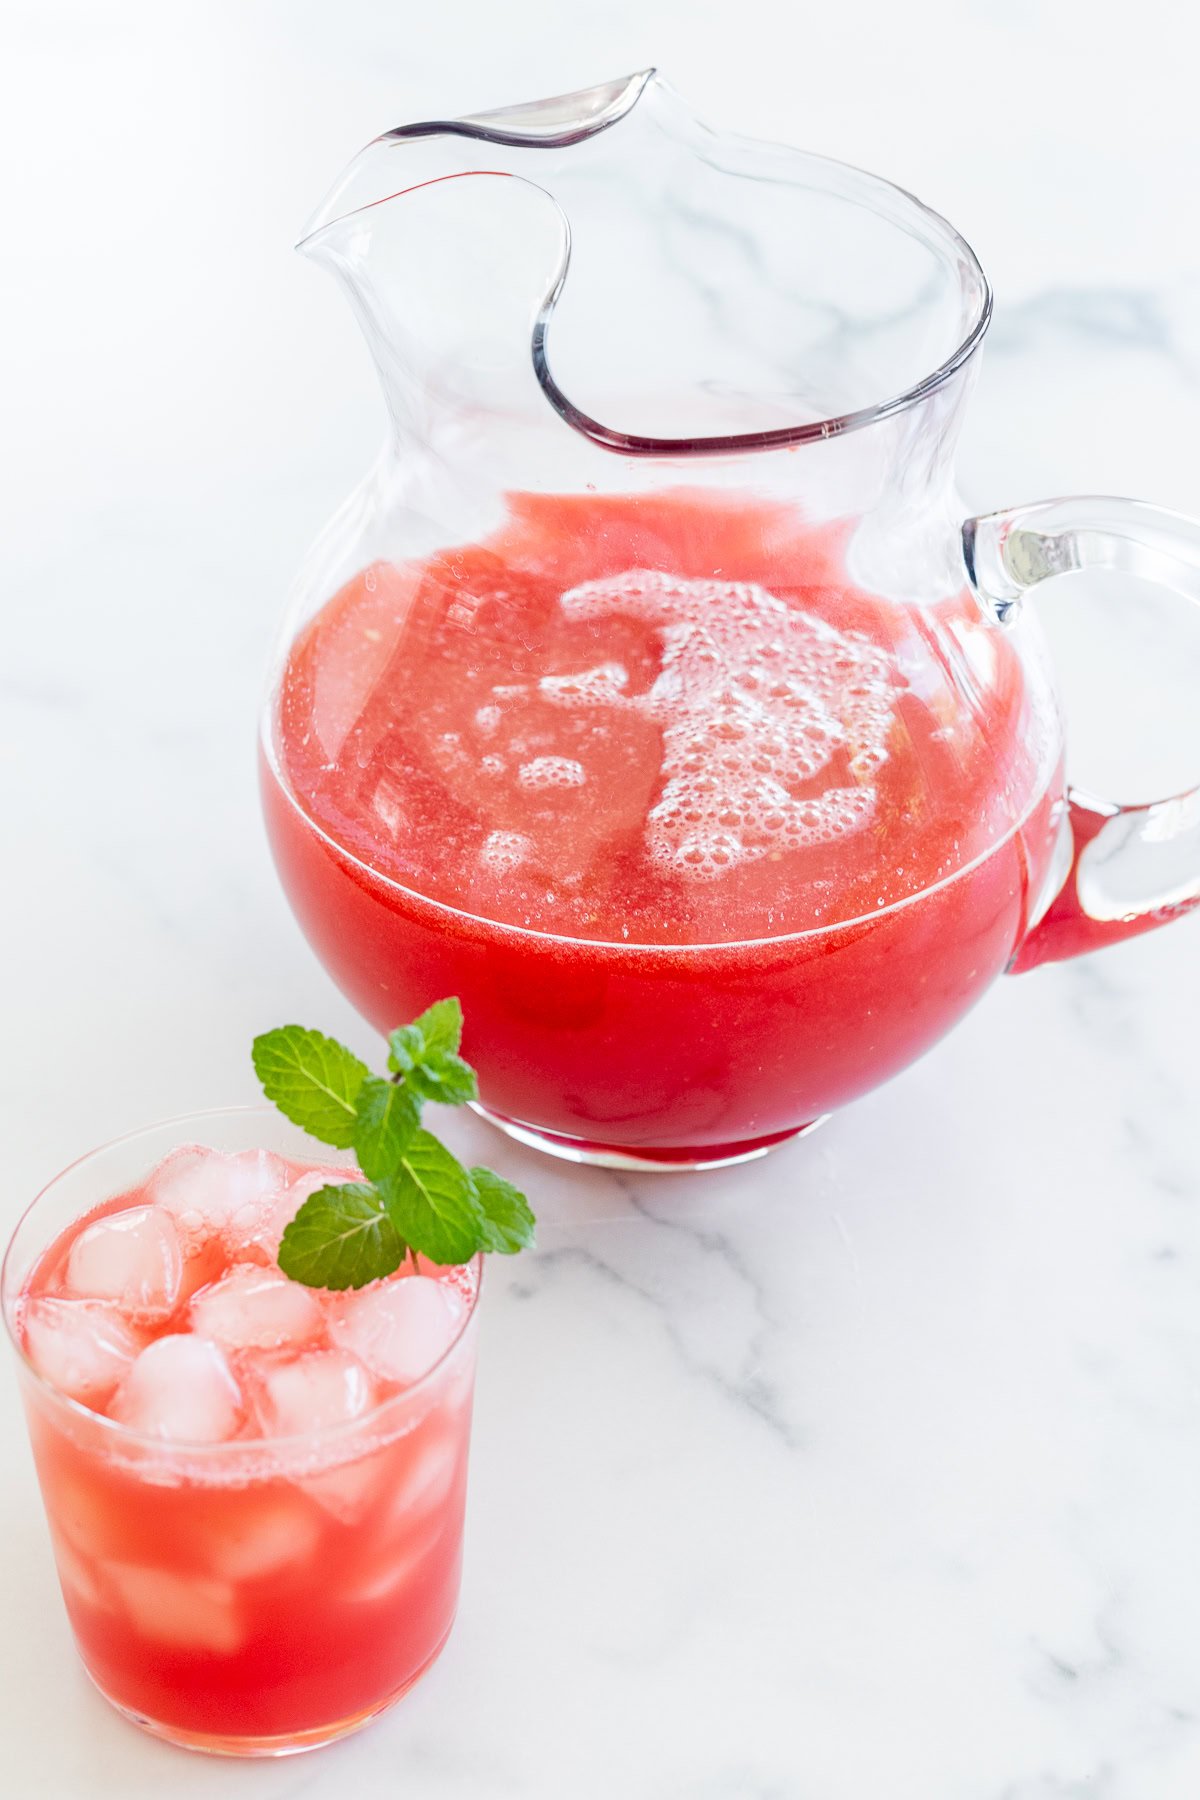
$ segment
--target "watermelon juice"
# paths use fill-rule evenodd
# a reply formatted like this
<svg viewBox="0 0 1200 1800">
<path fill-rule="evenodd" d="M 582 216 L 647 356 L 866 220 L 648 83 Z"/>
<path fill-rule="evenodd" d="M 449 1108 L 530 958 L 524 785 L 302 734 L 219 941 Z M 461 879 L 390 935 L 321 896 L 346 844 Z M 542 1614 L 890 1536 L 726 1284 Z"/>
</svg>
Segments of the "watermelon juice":
<svg viewBox="0 0 1200 1800">
<path fill-rule="evenodd" d="M 902 1068 L 941 1035 L 1013 956 L 1049 869 L 1062 792 L 1058 720 L 1030 698 L 1016 649 L 966 591 L 921 608 L 875 597 L 846 575 L 847 526 L 799 524 L 793 510 L 681 492 L 651 498 L 512 496 L 505 525 L 484 543 L 362 569 L 309 620 L 292 643 L 274 698 L 262 759 L 265 809 L 274 854 L 297 917 L 326 966 L 364 1015 L 383 1030 L 447 991 L 461 996 L 484 1108 L 551 1145 L 688 1163 L 745 1153 L 787 1135 Z"/>
<path fill-rule="evenodd" d="M 21 1357 L 24 1398 L 62 1591 L 85 1667 L 106 1698 L 149 1731 L 194 1748 L 264 1756 L 319 1745 L 360 1725 L 405 1692 L 438 1654 L 452 1625 L 458 1593 L 474 1361 L 473 1313 L 479 1270 L 413 1265 L 356 1292 L 333 1294 L 290 1282 L 275 1262 L 281 1230 L 310 1192 L 348 1173 L 264 1151 L 181 1147 L 113 1193 L 106 1169 L 136 1138 L 77 1164 L 39 1200 L 19 1229 L 5 1268 L 5 1313 Z M 58 1189 L 94 1203 L 77 1216 L 65 1216 Z"/>
</svg>

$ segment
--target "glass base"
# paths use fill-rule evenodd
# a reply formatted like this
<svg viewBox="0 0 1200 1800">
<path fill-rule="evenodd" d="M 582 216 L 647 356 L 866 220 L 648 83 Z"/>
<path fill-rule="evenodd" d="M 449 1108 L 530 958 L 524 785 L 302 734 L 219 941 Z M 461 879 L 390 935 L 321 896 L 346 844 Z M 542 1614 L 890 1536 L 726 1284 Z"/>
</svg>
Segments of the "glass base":
<svg viewBox="0 0 1200 1800">
<path fill-rule="evenodd" d="M 639 1148 L 597 1143 L 541 1129 L 503 1115 L 477 1102 L 472 1102 L 473 1110 L 516 1141 L 560 1159 L 583 1165 L 643 1172 L 691 1172 L 724 1168 L 756 1160 L 780 1145 L 811 1134 L 827 1121 L 826 1114 L 801 1126 L 763 1137 L 727 1143 L 676 1148 Z"/>
<path fill-rule="evenodd" d="M 356 1715 L 304 1732 L 258 1737 L 236 1734 L 209 1734 L 193 1731 L 153 1719 L 113 1699 L 87 1670 L 89 1678 L 106 1701 L 122 1716 L 147 1734 L 181 1748 L 202 1754 L 240 1758 L 275 1758 L 299 1754 L 329 1745 L 360 1730 L 389 1710 L 420 1681 L 441 1653 L 449 1636 L 448 1630 L 421 1668 L 383 1701 Z"/>
</svg>

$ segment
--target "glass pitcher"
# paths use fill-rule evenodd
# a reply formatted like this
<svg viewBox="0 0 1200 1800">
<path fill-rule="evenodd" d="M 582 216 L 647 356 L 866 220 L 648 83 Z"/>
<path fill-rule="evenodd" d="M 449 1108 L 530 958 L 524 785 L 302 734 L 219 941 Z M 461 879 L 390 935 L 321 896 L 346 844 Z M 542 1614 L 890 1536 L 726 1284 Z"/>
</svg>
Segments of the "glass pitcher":
<svg viewBox="0 0 1200 1800">
<path fill-rule="evenodd" d="M 1065 788 L 1061 721 L 1043 643 L 1023 596 L 1054 573 L 1086 566 L 1133 569 L 1200 599 L 1200 526 L 1153 508 L 1115 499 L 1065 499 L 962 522 L 952 460 L 992 301 L 979 261 L 948 223 L 888 182 L 817 156 L 709 132 L 652 71 L 582 93 L 463 120 L 403 126 L 370 145 L 337 183 L 300 245 L 344 284 L 375 361 L 390 422 L 382 455 L 309 556 L 284 634 L 262 736 L 263 787 L 270 840 L 289 899 L 318 956 L 365 1017 L 385 1031 L 447 993 L 461 997 L 484 1113 L 516 1137 L 573 1159 L 642 1167 L 712 1166 L 761 1154 L 904 1067 L 947 1031 L 1001 971 L 1077 953 L 1163 921 L 1200 899 L 1200 791 L 1146 807 L 1111 806 Z"/>
</svg>

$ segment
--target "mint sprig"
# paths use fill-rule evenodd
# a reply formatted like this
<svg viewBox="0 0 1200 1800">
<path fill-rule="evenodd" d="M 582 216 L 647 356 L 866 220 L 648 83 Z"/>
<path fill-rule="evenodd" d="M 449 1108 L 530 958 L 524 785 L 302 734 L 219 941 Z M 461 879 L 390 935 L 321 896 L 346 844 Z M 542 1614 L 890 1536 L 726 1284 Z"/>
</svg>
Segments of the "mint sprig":
<svg viewBox="0 0 1200 1800">
<path fill-rule="evenodd" d="M 373 1075 L 364 1063 L 335 1039 L 293 1024 L 254 1039 L 253 1064 L 267 1097 L 294 1123 L 323 1142 L 354 1151 L 364 1180 L 329 1184 L 305 1200 L 283 1233 L 278 1260 L 283 1272 L 305 1285 L 334 1289 L 357 1288 L 396 1271 L 406 1255 L 421 1254 L 436 1264 L 462 1264 L 479 1252 L 512 1254 L 533 1244 L 535 1220 L 524 1194 L 485 1166 L 468 1169 L 421 1123 L 423 1103 L 461 1104 L 477 1095 L 475 1072 L 461 1056 L 462 1010 L 457 998 L 438 1001 L 414 1021 L 389 1034 L 389 1079 Z"/>
</svg>

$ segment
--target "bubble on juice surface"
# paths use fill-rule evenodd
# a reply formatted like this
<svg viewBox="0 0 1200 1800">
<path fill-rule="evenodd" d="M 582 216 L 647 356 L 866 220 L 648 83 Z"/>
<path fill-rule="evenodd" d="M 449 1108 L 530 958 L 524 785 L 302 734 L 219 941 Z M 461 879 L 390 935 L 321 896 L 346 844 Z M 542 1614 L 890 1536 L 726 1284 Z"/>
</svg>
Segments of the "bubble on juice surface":
<svg viewBox="0 0 1200 1800">
<path fill-rule="evenodd" d="M 193 1331 L 228 1351 L 251 1349 L 275 1349 L 308 1343 L 322 1331 L 325 1318 L 315 1292 L 272 1268 L 240 1262 L 193 1297 L 188 1318 Z"/>
<path fill-rule="evenodd" d="M 172 1443 L 187 1444 L 216 1443 L 234 1437 L 245 1415 L 241 1391 L 219 1346 L 192 1334 L 172 1334 L 156 1339 L 141 1352 L 115 1396 L 110 1409 L 111 1416 L 131 1430 Z"/>
<path fill-rule="evenodd" d="M 374 1404 L 374 1387 L 361 1363 L 341 1349 L 306 1352 L 295 1359 L 259 1370 L 258 1412 L 265 1435 L 288 1436 L 317 1432 L 348 1423 L 361 1416 Z"/>
<path fill-rule="evenodd" d="M 895 661 L 859 633 L 842 631 L 782 601 L 757 584 L 671 577 L 654 571 L 634 570 L 578 585 L 561 596 L 567 617 L 590 619 L 624 613 L 654 626 L 661 634 L 662 666 L 649 692 L 625 702 L 657 720 L 663 735 L 662 792 L 647 817 L 646 842 L 651 859 L 681 875 L 709 880 L 781 848 L 797 851 L 861 829 L 873 815 L 878 798 L 872 777 L 886 760 L 897 676 Z"/>
<path fill-rule="evenodd" d="M 584 784 L 586 776 L 583 766 L 578 760 L 561 756 L 550 755 L 535 758 L 520 765 L 518 776 L 521 786 L 527 789 L 578 788 Z"/>
<path fill-rule="evenodd" d="M 517 868 L 529 858 L 533 849 L 532 841 L 527 835 L 513 831 L 497 830 L 489 834 L 480 850 L 480 859 L 485 867 L 497 873 L 502 873 Z"/>
<path fill-rule="evenodd" d="M 355 1356 L 363 1365 L 385 1381 L 408 1385 L 416 1381 L 437 1363 L 453 1342 L 465 1311 L 465 1303 L 454 1289 L 431 1277 L 416 1275 L 374 1284 L 333 1304 L 329 1333 L 335 1343 Z"/>
<path fill-rule="evenodd" d="M 575 673 L 548 676 L 541 678 L 538 685 L 540 693 L 549 700 L 562 706 L 580 706 L 604 702 L 611 703 L 622 698 L 629 681 L 628 671 L 622 664 L 612 661 Z"/>
<path fill-rule="evenodd" d="M 263 1149 L 227 1154 L 199 1146 L 186 1146 L 167 1156 L 145 1185 L 146 1198 L 172 1217 L 187 1249 L 192 1252 L 227 1233 L 240 1213 L 243 1220 L 288 1181 L 288 1167 L 282 1158 Z"/>
<path fill-rule="evenodd" d="M 235 1589 L 230 1582 L 191 1575 L 182 1575 L 152 1566 L 114 1563 L 106 1569 L 106 1580 L 136 1631 L 143 1637 L 164 1647 L 231 1655 L 241 1646 L 244 1636 Z"/>
<path fill-rule="evenodd" d="M 182 1242 L 171 1218 L 158 1207 L 142 1205 L 99 1217 L 76 1236 L 68 1256 L 64 1284 L 71 1297 L 113 1300 L 134 1320 L 150 1322 L 165 1319 L 173 1310 L 179 1297 L 183 1268 Z"/>
<path fill-rule="evenodd" d="M 102 1405 L 111 1395 L 141 1350 L 143 1343 L 115 1303 L 98 1300 L 65 1299 L 43 1296 L 29 1301 L 23 1316 L 23 1344 L 34 1367 L 57 1391 L 90 1406 Z"/>
</svg>

